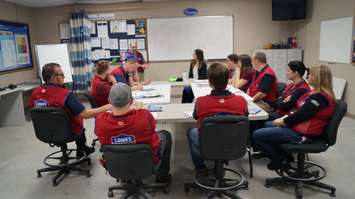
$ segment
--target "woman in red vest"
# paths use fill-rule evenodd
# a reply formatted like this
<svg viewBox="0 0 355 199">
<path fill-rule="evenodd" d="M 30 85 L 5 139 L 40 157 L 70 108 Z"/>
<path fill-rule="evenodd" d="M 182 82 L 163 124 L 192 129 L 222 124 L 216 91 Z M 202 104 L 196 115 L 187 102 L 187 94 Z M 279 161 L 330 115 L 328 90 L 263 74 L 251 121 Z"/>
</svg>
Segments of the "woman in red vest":
<svg viewBox="0 0 355 199">
<path fill-rule="evenodd" d="M 332 87 L 332 75 L 330 69 L 324 65 L 319 66 L 315 66 L 310 69 L 309 79 L 309 83 L 313 88 L 308 97 L 300 102 L 300 107 L 294 112 L 290 112 L 285 116 L 273 121 L 267 122 L 266 127 L 254 131 L 253 135 L 254 147 L 258 150 L 265 152 L 272 162 L 268 165 L 268 169 L 273 170 L 287 167 L 289 164 L 287 160 L 287 154 L 279 148 L 280 144 L 292 142 L 300 142 L 309 139 L 316 139 L 321 136 L 325 127 L 335 108 L 335 100 Z"/>
<path fill-rule="evenodd" d="M 296 108 L 297 108 L 297 104 L 303 100 L 304 100 L 304 98 L 308 96 L 310 91 L 310 88 L 308 84 L 303 78 L 304 75 L 306 71 L 306 68 L 302 61 L 292 61 L 288 64 L 287 75 L 288 80 L 293 81 L 287 85 L 282 94 L 276 102 L 276 106 L 277 108 L 276 112 L 275 112 L 271 114 L 271 118 L 275 119 L 280 117 L 286 114 L 290 111 Z"/>
</svg>

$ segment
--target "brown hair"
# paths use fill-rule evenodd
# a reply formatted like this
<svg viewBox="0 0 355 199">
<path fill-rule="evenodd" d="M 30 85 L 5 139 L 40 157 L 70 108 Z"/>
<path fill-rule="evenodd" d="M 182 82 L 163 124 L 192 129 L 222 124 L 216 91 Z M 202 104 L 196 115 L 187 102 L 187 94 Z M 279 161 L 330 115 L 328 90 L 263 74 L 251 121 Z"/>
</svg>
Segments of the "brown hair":
<svg viewBox="0 0 355 199">
<path fill-rule="evenodd" d="M 228 75 L 228 70 L 226 66 L 219 63 L 214 63 L 208 68 L 208 72 L 207 73 L 209 81 L 216 90 L 224 90 L 226 87 L 228 83 L 229 73 Z"/>
<path fill-rule="evenodd" d="M 198 68 L 201 68 L 203 63 L 204 63 L 204 54 L 202 50 L 200 49 L 195 49 L 194 52 L 196 55 L 196 57 L 198 61 L 197 61 L 198 63 Z M 196 64 L 196 60 L 194 59 L 192 59 L 191 62 L 191 66 L 193 66 L 193 68 Z"/>
<path fill-rule="evenodd" d="M 253 68 L 252 63 L 251 57 L 250 56 L 246 54 L 243 54 L 238 57 L 241 64 L 240 65 L 241 69 L 241 73 L 239 74 L 242 74 L 248 70 L 248 69 L 252 69 Z"/>
<path fill-rule="evenodd" d="M 257 60 L 262 63 L 267 63 L 267 61 L 265 53 L 261 52 L 256 52 L 254 55 L 254 59 Z"/>
<path fill-rule="evenodd" d="M 109 63 L 106 61 L 99 61 L 97 64 L 96 68 L 96 72 L 101 75 L 102 74 L 109 69 Z"/>
<path fill-rule="evenodd" d="M 231 54 L 227 56 L 227 58 L 235 63 L 238 63 L 238 55 L 236 54 Z"/>
<path fill-rule="evenodd" d="M 314 66 L 310 68 L 310 74 L 313 78 L 313 79 L 310 83 L 316 92 L 324 92 L 333 97 L 334 98 L 333 88 L 332 81 L 332 75 L 331 71 L 328 66 L 324 65 L 320 65 L 318 66 Z"/>
<path fill-rule="evenodd" d="M 49 81 L 52 77 L 53 76 L 55 67 L 60 67 L 60 65 L 56 63 L 48 63 L 44 65 L 42 69 L 42 77 L 44 81 L 44 82 L 48 83 Z"/>
</svg>

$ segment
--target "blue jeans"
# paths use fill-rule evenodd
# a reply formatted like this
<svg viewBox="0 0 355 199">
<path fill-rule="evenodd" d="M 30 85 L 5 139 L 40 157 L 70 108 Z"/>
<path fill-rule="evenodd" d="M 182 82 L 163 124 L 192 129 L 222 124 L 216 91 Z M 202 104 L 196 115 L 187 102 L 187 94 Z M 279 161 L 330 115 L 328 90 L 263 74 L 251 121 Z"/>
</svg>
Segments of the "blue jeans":
<svg viewBox="0 0 355 199">
<path fill-rule="evenodd" d="M 157 175 L 166 175 L 169 173 L 170 169 L 170 162 L 172 143 L 171 133 L 165 130 L 160 130 L 162 131 L 158 131 L 158 135 L 160 139 L 160 146 L 158 151 L 158 155 L 160 160 L 159 163 L 154 166 L 155 169 L 157 173 Z"/>
<path fill-rule="evenodd" d="M 293 142 L 297 142 L 301 141 L 302 137 L 300 134 L 287 127 L 274 127 L 271 122 L 266 122 L 264 128 L 258 129 L 253 133 L 253 142 L 256 149 L 265 152 L 270 159 L 273 166 L 279 166 L 287 158 L 287 154 L 279 148 L 281 144 Z"/>
<path fill-rule="evenodd" d="M 191 157 L 194 165 L 195 169 L 202 169 L 206 168 L 206 167 L 200 153 L 199 142 L 198 128 L 189 128 L 187 132 L 187 137 L 189 145 Z"/>
</svg>

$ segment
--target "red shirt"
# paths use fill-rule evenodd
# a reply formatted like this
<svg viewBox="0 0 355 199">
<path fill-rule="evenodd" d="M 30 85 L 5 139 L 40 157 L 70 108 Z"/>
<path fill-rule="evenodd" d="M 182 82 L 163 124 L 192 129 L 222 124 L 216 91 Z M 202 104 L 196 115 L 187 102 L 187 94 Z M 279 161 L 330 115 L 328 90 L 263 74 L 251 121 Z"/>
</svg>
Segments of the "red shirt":
<svg viewBox="0 0 355 199">
<path fill-rule="evenodd" d="M 114 116 L 111 112 L 107 112 L 99 114 L 96 118 L 95 123 L 95 132 L 101 144 L 148 144 L 151 146 L 153 153 L 153 160 L 155 164 L 159 162 L 158 152 L 160 144 L 160 138 L 155 130 L 156 126 L 156 121 L 148 110 L 142 109 L 133 109 L 123 115 L 118 116 Z"/>
<path fill-rule="evenodd" d="M 216 95 L 214 96 L 210 95 L 199 97 L 196 100 L 195 107 L 196 105 L 196 111 L 198 122 L 199 129 L 201 127 L 202 121 L 204 118 L 209 117 L 215 115 L 222 114 L 243 115 L 247 116 L 248 114 L 248 109 L 247 102 L 242 96 L 238 96 L 233 94 L 229 95 Z"/>
<path fill-rule="evenodd" d="M 42 85 L 33 91 L 29 101 L 29 107 L 54 107 L 59 108 L 65 111 L 71 122 L 71 127 L 72 133 L 76 134 L 80 134 L 82 132 L 83 126 L 83 120 L 76 115 L 73 114 L 71 110 L 68 109 L 65 105 L 65 101 L 68 96 L 70 92 L 68 89 L 53 85 Z"/>
<path fill-rule="evenodd" d="M 112 86 L 112 84 L 105 79 L 102 79 L 100 76 L 96 75 L 95 75 L 91 83 L 91 94 L 95 99 L 99 106 L 102 106 L 108 104 L 108 98 L 110 90 Z"/>
<path fill-rule="evenodd" d="M 255 71 L 255 70 L 251 68 L 246 70 L 245 71 L 240 73 L 240 77 L 238 78 L 243 79 L 248 81 L 248 83 L 247 83 L 242 87 L 240 89 L 245 92 L 247 92 L 248 89 L 253 80 L 253 78 Z"/>
</svg>

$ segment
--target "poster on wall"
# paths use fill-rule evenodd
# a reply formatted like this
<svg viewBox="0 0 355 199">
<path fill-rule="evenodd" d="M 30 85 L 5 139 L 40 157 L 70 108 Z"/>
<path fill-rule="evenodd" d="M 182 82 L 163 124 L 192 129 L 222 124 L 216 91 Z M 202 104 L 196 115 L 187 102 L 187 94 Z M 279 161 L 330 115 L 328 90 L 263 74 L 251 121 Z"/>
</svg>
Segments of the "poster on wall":
<svg viewBox="0 0 355 199">
<path fill-rule="evenodd" d="M 32 67 L 31 51 L 30 46 L 28 25 L 26 24 L 11 22 L 4 21 L 0 21 L 0 72 L 7 71 L 24 68 Z"/>
</svg>

